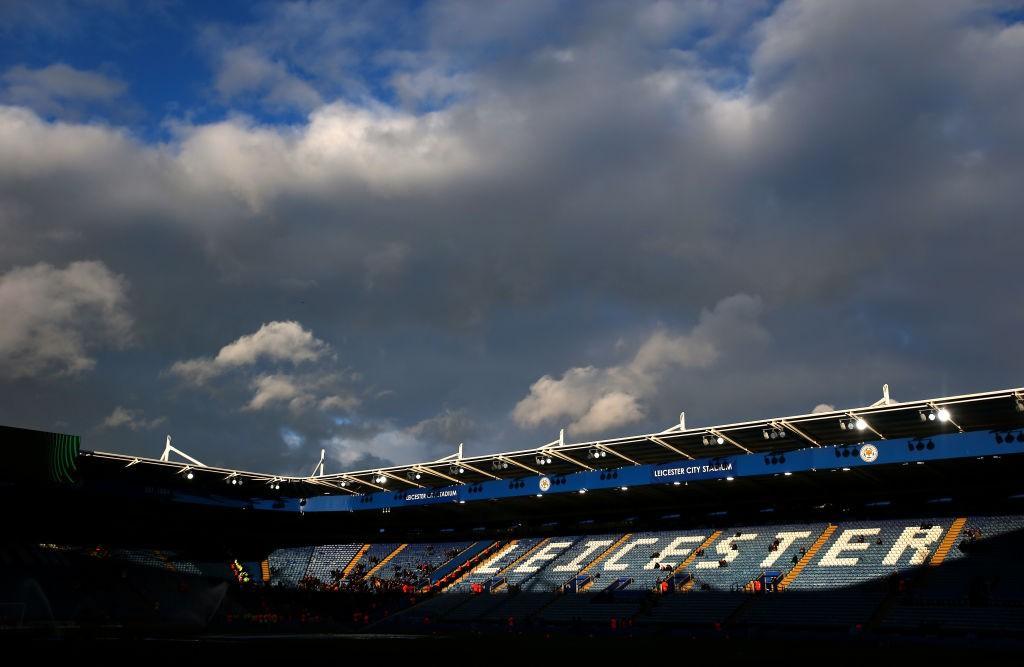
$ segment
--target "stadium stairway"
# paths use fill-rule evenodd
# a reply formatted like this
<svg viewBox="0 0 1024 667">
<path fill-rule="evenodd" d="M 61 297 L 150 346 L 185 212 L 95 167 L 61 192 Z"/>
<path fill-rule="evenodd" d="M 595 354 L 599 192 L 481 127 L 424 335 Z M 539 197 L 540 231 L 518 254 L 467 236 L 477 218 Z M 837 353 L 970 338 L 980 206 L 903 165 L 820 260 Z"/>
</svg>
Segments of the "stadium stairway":
<svg viewBox="0 0 1024 667">
<path fill-rule="evenodd" d="M 364 579 L 368 579 L 373 576 L 382 569 L 385 565 L 408 547 L 408 544 L 399 544 L 396 548 L 387 555 L 368 571 L 364 574 Z"/>
<path fill-rule="evenodd" d="M 958 517 L 953 523 L 929 560 L 929 566 L 934 567 L 941 565 L 955 544 L 963 529 L 967 521 L 967 517 Z"/>
<path fill-rule="evenodd" d="M 360 547 L 360 544 L 330 544 L 313 547 L 305 558 L 307 565 L 304 570 L 304 576 L 313 578 L 328 584 L 332 578 L 332 572 L 340 571 L 343 577 L 346 566 L 352 562 Z M 288 563 L 289 560 L 303 558 L 303 551 L 291 549 L 273 553 L 270 558 L 272 569 L 276 566 L 282 574 L 295 570 L 295 564 Z"/>
<path fill-rule="evenodd" d="M 837 526 L 833 524 L 829 524 L 817 539 L 787 574 L 783 578 L 779 585 L 779 590 L 785 590 L 799 575 L 808 565 L 819 551 L 828 541 L 836 530 Z"/>
<path fill-rule="evenodd" d="M 512 572 L 521 564 L 529 559 L 536 553 L 544 548 L 551 540 L 551 538 L 544 538 L 538 542 L 511 563 L 499 570 L 494 576 L 496 578 L 505 578 L 507 583 L 507 575 Z M 491 592 L 501 589 L 506 584 L 503 584 Z"/>
<path fill-rule="evenodd" d="M 261 581 L 265 582 L 269 582 L 271 578 L 271 574 L 270 567 L 268 559 L 263 559 L 260 564 Z"/>
<path fill-rule="evenodd" d="M 363 544 L 361 548 L 356 553 L 342 571 L 342 578 L 348 578 L 356 565 L 370 549 L 372 545 L 370 544 Z"/>
<path fill-rule="evenodd" d="M 611 554 L 619 549 L 627 541 L 633 536 L 630 532 L 621 537 L 580 570 L 580 574 L 586 574 L 589 570 L 603 561 Z"/>
<path fill-rule="evenodd" d="M 698 554 L 711 546 L 722 534 L 722 530 L 716 530 L 696 548 L 689 553 L 684 560 L 679 563 L 672 571 L 673 575 L 680 573 L 694 562 L 698 558 Z M 692 586 L 693 580 L 691 579 L 688 583 Z"/>
<path fill-rule="evenodd" d="M 431 588 L 437 588 L 439 592 L 445 591 L 462 581 L 469 573 L 483 562 L 492 558 L 495 553 L 504 543 L 500 542 L 478 542 L 471 545 L 457 556 L 445 563 L 431 574 Z"/>
<path fill-rule="evenodd" d="M 478 563 L 474 567 L 468 568 L 457 577 L 450 582 L 442 585 L 441 592 L 446 593 L 453 590 L 459 588 L 462 583 L 466 581 L 479 569 L 489 567 L 501 560 L 503 556 L 507 554 L 509 549 L 514 549 L 518 544 L 518 540 L 513 540 L 508 542 L 495 542 L 481 554 L 484 558 Z"/>
</svg>

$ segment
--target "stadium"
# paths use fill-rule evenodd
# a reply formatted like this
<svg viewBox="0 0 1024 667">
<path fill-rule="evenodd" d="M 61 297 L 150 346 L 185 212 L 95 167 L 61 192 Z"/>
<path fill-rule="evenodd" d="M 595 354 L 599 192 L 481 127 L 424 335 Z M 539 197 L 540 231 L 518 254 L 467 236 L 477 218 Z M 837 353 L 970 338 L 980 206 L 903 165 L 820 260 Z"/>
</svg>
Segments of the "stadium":
<svg viewBox="0 0 1024 667">
<path fill-rule="evenodd" d="M 952 663 L 1018 655 L 1024 647 L 1024 366 L 1019 264 L 1024 242 L 1024 0 L 0 0 L 0 643 L 9 662 L 57 652 L 76 662 L 288 661 L 505 663 L 660 662 Z"/>
<path fill-rule="evenodd" d="M 941 641 L 947 650 L 978 641 L 1015 646 L 1024 631 L 1024 590 L 1017 575 L 1024 530 L 1024 388 L 905 402 L 890 401 L 887 386 L 882 400 L 861 408 L 695 428 L 681 422 L 657 433 L 576 444 L 559 439 L 536 448 L 377 469 L 330 474 L 321 460 L 308 477 L 290 477 L 205 466 L 168 441 L 159 460 L 90 450 L 75 436 L 3 427 L 2 502 L 18 516 L 5 528 L 0 585 L 3 635 L 7 638 L 74 637 L 368 637 L 580 637 L 646 640 L 693 637 L 783 641 L 786 637 L 870 641 Z"/>
</svg>

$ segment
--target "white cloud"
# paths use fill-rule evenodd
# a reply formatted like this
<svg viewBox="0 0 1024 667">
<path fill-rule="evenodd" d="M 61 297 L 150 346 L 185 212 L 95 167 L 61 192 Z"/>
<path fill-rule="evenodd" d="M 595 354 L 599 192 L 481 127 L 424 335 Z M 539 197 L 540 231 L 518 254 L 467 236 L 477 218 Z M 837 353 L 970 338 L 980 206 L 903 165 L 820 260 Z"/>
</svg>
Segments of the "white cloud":
<svg viewBox="0 0 1024 667">
<path fill-rule="evenodd" d="M 637 398 L 621 391 L 613 391 L 598 398 L 581 417 L 572 424 L 571 431 L 578 433 L 595 433 L 638 421 L 644 417 L 645 413 Z"/>
<path fill-rule="evenodd" d="M 344 378 L 337 374 L 329 373 L 322 374 L 314 372 L 305 374 L 269 374 L 261 375 L 253 379 L 250 385 L 253 395 L 251 399 L 243 409 L 249 411 L 257 411 L 284 405 L 293 413 L 299 413 L 314 409 L 325 411 L 338 411 L 349 412 L 359 406 L 362 401 L 352 393 L 337 393 L 342 387 Z"/>
<path fill-rule="evenodd" d="M 698 322 L 689 333 L 678 335 L 662 330 L 655 331 L 638 349 L 632 359 L 625 363 L 604 368 L 590 366 L 570 368 L 558 379 L 546 374 L 531 386 L 529 394 L 517 403 L 511 415 L 520 427 L 534 427 L 564 419 L 569 420 L 569 431 L 578 434 L 594 433 L 636 422 L 645 417 L 644 401 L 654 396 L 665 376 L 682 370 L 706 368 L 716 363 L 729 349 L 764 341 L 768 335 L 757 320 L 761 311 L 760 298 L 739 294 L 722 300 L 710 311 L 703 311 Z"/>
<path fill-rule="evenodd" d="M 242 407 L 242 411 L 261 411 L 284 407 L 293 414 L 316 410 L 349 412 L 361 404 L 361 400 L 349 387 L 358 379 L 358 375 L 336 368 L 337 360 L 330 345 L 316 337 L 296 321 L 274 321 L 262 325 L 256 332 L 242 336 L 221 348 L 215 357 L 202 357 L 176 362 L 166 371 L 186 384 L 197 387 L 206 386 L 216 379 L 229 376 L 228 385 L 244 386 L 251 396 Z M 307 367 L 313 361 L 321 363 L 311 368 Z"/>
<path fill-rule="evenodd" d="M 74 262 L 63 270 L 44 263 L 29 267 L 15 268 L 0 277 L 0 345 L 0 374 L 13 378 L 57 374 L 77 374 L 91 369 L 96 365 L 91 351 L 101 348 L 121 348 L 131 343 L 133 322 L 127 308 L 127 281 L 107 268 L 101 261 Z"/>
<path fill-rule="evenodd" d="M 330 347 L 294 321 L 274 321 L 263 325 L 255 333 L 243 336 L 223 347 L 214 358 L 204 357 L 177 362 L 170 369 L 171 373 L 194 385 L 201 385 L 231 369 L 252 365 L 262 360 L 295 364 L 316 360 L 329 353 Z M 278 396 L 285 390 L 279 384 L 276 389 L 270 388 L 270 396 Z M 268 387 L 276 383 L 268 380 Z"/>
<path fill-rule="evenodd" d="M 166 422 L 166 417 L 159 417 L 152 419 L 146 419 L 143 411 L 128 409 L 122 406 L 116 406 L 112 413 L 101 422 L 101 428 L 113 429 L 125 427 L 133 431 L 150 430 L 159 426 Z"/>
<path fill-rule="evenodd" d="M 259 410 L 276 403 L 297 401 L 301 402 L 303 396 L 291 377 L 283 375 L 265 375 L 256 378 L 253 382 L 254 395 L 246 407 L 247 410 Z"/>
<path fill-rule="evenodd" d="M 812 411 L 812 414 L 826 413 L 835 411 L 835 406 L 830 404 L 822 403 L 815 406 Z"/>
</svg>

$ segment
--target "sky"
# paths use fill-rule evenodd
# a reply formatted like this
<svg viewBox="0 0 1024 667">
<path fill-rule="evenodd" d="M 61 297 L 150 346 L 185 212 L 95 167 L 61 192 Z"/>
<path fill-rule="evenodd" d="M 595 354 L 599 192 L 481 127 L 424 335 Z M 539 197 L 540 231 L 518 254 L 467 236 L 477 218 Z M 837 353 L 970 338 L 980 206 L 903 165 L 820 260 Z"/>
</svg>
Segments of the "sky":
<svg viewBox="0 0 1024 667">
<path fill-rule="evenodd" d="M 1020 265 L 1024 248 L 1024 3 L 963 0 L 753 1 L 245 2 L 1 0 L 0 5 L 0 424 L 81 434 L 83 448 L 157 457 L 169 433 L 177 446 L 209 465 L 291 474 L 310 473 L 324 448 L 329 472 L 439 459 L 463 444 L 468 455 L 535 447 L 559 437 L 580 441 L 665 429 L 685 410 L 689 427 L 871 404 L 888 382 L 897 401 L 1024 386 Z"/>
</svg>

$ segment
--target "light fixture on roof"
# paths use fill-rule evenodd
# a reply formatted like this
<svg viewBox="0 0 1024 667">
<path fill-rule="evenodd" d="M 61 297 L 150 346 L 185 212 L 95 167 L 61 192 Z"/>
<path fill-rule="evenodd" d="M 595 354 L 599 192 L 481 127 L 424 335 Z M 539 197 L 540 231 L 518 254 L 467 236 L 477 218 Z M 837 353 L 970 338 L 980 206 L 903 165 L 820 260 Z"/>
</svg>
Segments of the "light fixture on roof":
<svg viewBox="0 0 1024 667">
<path fill-rule="evenodd" d="M 194 476 L 193 472 L 189 471 L 186 475 L 186 479 L 191 480 L 195 477 Z"/>
<path fill-rule="evenodd" d="M 535 459 L 536 465 L 544 465 L 552 463 L 552 459 L 550 456 L 538 455 Z"/>
<path fill-rule="evenodd" d="M 702 437 L 702 441 L 705 446 L 709 446 L 715 444 L 722 445 L 725 441 L 722 436 L 713 434 L 709 434 Z"/>
<path fill-rule="evenodd" d="M 768 440 L 783 439 L 786 435 L 785 430 L 781 427 L 773 425 L 770 429 L 764 429 L 762 432 L 764 439 Z"/>
<path fill-rule="evenodd" d="M 1015 407 L 1016 411 L 1024 413 L 1024 398 L 1016 397 L 1015 403 Z"/>
<path fill-rule="evenodd" d="M 414 471 L 408 471 L 406 475 L 408 480 L 413 481 L 421 479 L 421 473 Z"/>
<path fill-rule="evenodd" d="M 596 447 L 589 450 L 588 449 L 587 458 L 596 460 L 607 456 L 607 452 Z"/>
<path fill-rule="evenodd" d="M 919 416 L 922 421 L 937 421 L 945 423 L 951 420 L 951 412 L 946 407 L 940 407 L 942 408 L 927 410 L 923 410 L 919 411 Z"/>
<path fill-rule="evenodd" d="M 388 479 L 384 474 L 380 474 L 373 479 L 376 484 L 385 485 Z"/>
<path fill-rule="evenodd" d="M 851 417 L 838 420 L 839 422 L 840 428 L 844 430 L 855 430 L 862 431 L 868 428 L 867 422 L 861 417 Z"/>
<path fill-rule="evenodd" d="M 492 461 L 491 469 L 496 471 L 500 470 L 508 469 L 508 462 L 500 459 L 496 459 Z"/>
</svg>

